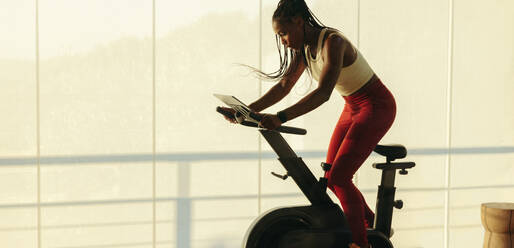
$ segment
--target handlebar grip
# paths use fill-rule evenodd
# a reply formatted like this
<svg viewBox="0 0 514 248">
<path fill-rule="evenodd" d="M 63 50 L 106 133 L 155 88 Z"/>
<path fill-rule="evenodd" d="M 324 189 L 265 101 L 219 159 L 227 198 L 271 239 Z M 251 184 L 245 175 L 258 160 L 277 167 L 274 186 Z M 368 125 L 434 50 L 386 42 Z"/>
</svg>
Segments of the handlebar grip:
<svg viewBox="0 0 514 248">
<path fill-rule="evenodd" d="M 250 111 L 249 116 L 255 120 L 260 122 L 261 121 L 261 117 L 257 115 L 252 112 L 251 113 Z"/>
<path fill-rule="evenodd" d="M 307 133 L 306 129 L 299 128 L 286 126 L 280 126 L 275 129 L 275 130 L 282 133 L 296 134 L 300 135 L 304 135 Z M 217 107 L 216 110 L 217 112 L 222 114 L 227 117 L 233 119 L 235 118 L 233 114 L 231 112 L 223 110 L 221 107 Z M 257 127 L 258 129 L 259 125 L 258 124 L 253 122 L 244 121 L 239 124 L 246 126 L 253 127 Z M 260 118 L 258 116 L 253 113 L 250 113 L 250 116 L 259 122 Z"/>
<path fill-rule="evenodd" d="M 299 128 L 286 126 L 279 126 L 276 130 L 283 133 L 296 134 L 301 135 L 305 135 L 307 133 L 306 129 Z"/>
<path fill-rule="evenodd" d="M 234 119 L 235 117 L 231 112 L 223 110 L 221 107 L 217 107 L 216 110 L 219 114 L 220 113 L 229 118 Z"/>
</svg>

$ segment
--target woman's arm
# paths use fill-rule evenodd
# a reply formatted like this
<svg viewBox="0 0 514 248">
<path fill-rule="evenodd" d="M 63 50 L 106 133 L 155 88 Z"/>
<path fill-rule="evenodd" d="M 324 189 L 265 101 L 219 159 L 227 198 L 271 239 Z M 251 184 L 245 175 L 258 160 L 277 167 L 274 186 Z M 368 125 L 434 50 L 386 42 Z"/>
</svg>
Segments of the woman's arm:
<svg viewBox="0 0 514 248">
<path fill-rule="evenodd" d="M 325 62 L 320 75 L 319 85 L 316 89 L 296 103 L 283 111 L 288 120 L 290 120 L 302 115 L 315 109 L 328 100 L 334 88 L 340 73 L 343 63 L 343 56 L 348 43 L 344 39 L 336 35 L 328 37 L 325 42 L 324 51 L 323 52 L 325 56 Z"/>
<path fill-rule="evenodd" d="M 293 71 L 284 76 L 281 80 L 257 100 L 253 103 L 249 105 L 250 109 L 256 112 L 260 112 L 265 109 L 273 105 L 278 102 L 286 96 L 291 90 L 304 71 L 305 69 L 305 65 L 301 57 L 295 57 L 295 61 L 291 64 L 298 63 L 298 67 Z"/>
</svg>

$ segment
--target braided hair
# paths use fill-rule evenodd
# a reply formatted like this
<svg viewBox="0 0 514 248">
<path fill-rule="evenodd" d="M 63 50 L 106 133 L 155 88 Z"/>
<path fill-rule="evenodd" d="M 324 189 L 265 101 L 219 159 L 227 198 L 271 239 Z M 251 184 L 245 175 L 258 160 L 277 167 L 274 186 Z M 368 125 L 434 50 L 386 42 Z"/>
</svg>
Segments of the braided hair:
<svg viewBox="0 0 514 248">
<path fill-rule="evenodd" d="M 305 0 L 280 0 L 271 20 L 283 23 L 286 22 L 291 22 L 293 17 L 300 17 L 304 20 L 305 24 L 320 29 L 326 27 L 314 15 L 305 2 Z M 275 37 L 280 59 L 280 66 L 277 71 L 270 73 L 265 73 L 259 70 L 255 69 L 254 70 L 260 78 L 272 81 L 278 81 L 296 69 L 300 64 L 298 63 L 303 63 L 307 65 L 306 55 L 304 49 L 297 51 L 286 47 L 285 45 L 281 46 L 280 38 L 278 34 Z M 310 67 L 306 66 L 309 75 L 311 75 Z M 304 35 L 305 33 L 305 25 L 304 27 Z"/>
</svg>

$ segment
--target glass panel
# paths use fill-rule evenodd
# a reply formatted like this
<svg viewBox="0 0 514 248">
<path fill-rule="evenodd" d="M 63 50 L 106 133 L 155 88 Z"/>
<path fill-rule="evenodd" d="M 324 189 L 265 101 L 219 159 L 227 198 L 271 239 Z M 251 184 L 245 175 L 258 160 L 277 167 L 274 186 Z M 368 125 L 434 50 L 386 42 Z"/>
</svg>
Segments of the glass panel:
<svg viewBox="0 0 514 248">
<path fill-rule="evenodd" d="M 231 161 L 222 161 L 196 162 L 190 165 L 191 167 L 191 176 L 189 180 L 191 187 L 191 196 L 200 197 L 216 197 L 237 196 L 254 197 L 256 196 L 258 179 L 257 174 L 256 161 L 233 160 Z M 178 180 L 187 180 L 182 178 Z"/>
<path fill-rule="evenodd" d="M 234 0 L 219 2 L 203 0 L 181 2 L 178 9 L 175 2 L 157 1 L 156 5 L 161 7 L 156 9 L 157 25 L 156 63 L 157 105 L 157 149 L 159 153 L 176 152 L 192 152 L 207 151 L 211 152 L 242 151 L 256 151 L 258 142 L 256 130 L 232 125 L 219 114 L 215 112 L 215 107 L 225 105 L 214 97 L 213 93 L 234 95 L 249 105 L 258 95 L 258 80 L 248 74 L 247 68 L 235 64 L 240 63 L 258 67 L 259 55 L 258 15 L 259 5 L 258 0 L 249 5 L 247 2 Z"/>
<path fill-rule="evenodd" d="M 167 248 L 176 247 L 177 239 L 176 240 L 177 228 L 177 211 L 176 200 L 160 202 L 157 202 L 156 207 L 156 215 L 157 219 L 156 228 L 156 239 L 157 246 L 163 248 Z"/>
<path fill-rule="evenodd" d="M 454 15 L 454 49 L 453 72 L 452 143 L 456 148 L 480 148 L 484 150 L 492 148 L 510 147 L 512 152 L 514 144 L 514 99 L 511 95 L 514 91 L 514 67 L 512 63 L 514 57 L 514 1 L 497 1 L 493 3 L 476 0 L 469 1 L 455 0 Z"/>
<path fill-rule="evenodd" d="M 232 198 L 230 197 L 217 200 L 195 200 L 193 207 L 191 241 L 192 247 L 196 247 L 195 244 L 201 245 L 203 242 L 210 243 L 210 247 L 217 244 L 234 243 L 241 244 L 247 229 L 256 217 L 257 209 L 257 199 Z"/>
<path fill-rule="evenodd" d="M 249 225 L 257 213 L 257 182 L 258 178 L 257 174 L 256 161 L 249 160 L 247 161 L 230 160 L 224 161 L 196 162 L 189 164 L 191 170 L 189 178 L 185 178 L 185 174 L 179 175 L 183 185 L 190 185 L 190 195 L 182 195 L 182 201 L 189 201 L 190 209 L 190 219 L 185 219 L 184 214 L 177 213 L 177 216 L 182 216 L 185 223 L 179 224 L 180 234 L 185 235 L 190 235 L 190 244 L 195 247 L 209 240 L 213 243 L 219 243 L 230 242 L 235 239 L 241 242 L 246 229 Z M 179 189 L 179 193 L 187 194 L 188 189 L 184 188 L 184 190 Z M 212 227 L 220 225 L 224 226 L 220 230 Z M 183 228 L 191 228 L 187 231 Z M 176 237 L 184 239 L 187 237 Z"/>
<path fill-rule="evenodd" d="M 22 0 L 20 1 L 0 1 L 0 67 L 0 198 L 0 247 L 12 247 L 29 248 L 37 246 L 37 209 L 35 205 L 37 198 L 37 171 L 36 167 L 37 139 L 36 135 L 37 129 L 36 77 L 35 0 Z"/>
<path fill-rule="evenodd" d="M 0 223 L 0 243 L 2 247 L 15 247 L 28 248 L 37 247 L 37 209 L 34 204 L 0 204 L 0 219 L 3 219 Z"/>
<path fill-rule="evenodd" d="M 244 197 L 220 197 L 220 199 L 208 199 L 204 200 L 200 198 L 195 198 L 194 201 L 193 211 L 194 215 L 193 216 L 194 220 L 201 221 L 208 221 L 218 219 L 252 219 L 256 215 L 257 211 L 257 200 L 252 198 Z"/>
<path fill-rule="evenodd" d="M 140 164 L 124 163 L 123 164 L 105 165 L 85 164 L 77 165 L 55 166 L 46 166 L 42 169 L 41 188 L 41 198 L 43 202 L 49 202 L 53 203 L 74 201 L 123 200 L 132 199 L 143 200 L 151 200 L 152 190 L 152 179 L 151 168 L 145 163 Z"/>
<path fill-rule="evenodd" d="M 452 138 L 452 142 L 455 148 L 452 158 L 451 185 L 455 187 L 466 187 L 492 185 L 512 185 L 514 181 L 512 177 L 514 170 L 513 164 L 514 152 L 514 114 L 514 100 L 511 96 L 514 89 L 512 82 L 514 75 L 514 68 L 510 65 L 514 59 L 513 45 L 514 41 L 514 3 L 507 1 L 488 3 L 480 1 L 455 1 L 454 14 L 455 18 L 454 45 L 453 81 Z M 482 63 L 476 59 L 487 61 L 494 61 L 494 63 Z M 492 90 L 499 93 L 487 94 Z M 476 34 L 479 29 L 480 35 Z"/>
<path fill-rule="evenodd" d="M 151 154 L 152 148 L 152 1 L 72 1 L 52 0 L 39 3 L 41 71 L 41 157 L 46 166 L 42 168 L 41 194 L 42 202 L 57 207 L 45 207 L 42 212 L 42 241 L 44 246 L 91 246 L 100 245 L 109 246 L 132 245 L 139 247 L 151 247 L 152 243 L 152 158 Z M 52 228 L 47 225 L 65 226 L 61 228 Z"/>
<path fill-rule="evenodd" d="M 157 161 L 156 172 L 156 193 L 158 198 L 178 197 L 178 189 L 180 184 L 179 180 L 183 180 L 179 176 L 179 169 L 180 163 L 164 161 Z"/>
<path fill-rule="evenodd" d="M 87 154 L 118 154 L 149 153 L 152 149 L 152 85 L 151 76 L 152 60 L 151 39 L 152 1 L 141 2 L 137 1 L 128 3 L 124 1 L 73 1 L 51 0 L 40 4 L 41 94 L 41 156 L 60 154 L 70 155 Z"/>
<path fill-rule="evenodd" d="M 34 204 L 37 200 L 37 168 L 34 166 L 16 166 L 0 165 L 0 205 Z"/>
<path fill-rule="evenodd" d="M 37 140 L 36 137 L 37 126 L 36 122 L 37 110 L 36 100 L 35 31 L 35 5 L 34 1 L 25 0 L 21 1 L 2 1 L 0 4 L 0 34 L 2 38 L 0 49 L 0 99 L 0 111 L 2 120 L 0 123 L 0 157 L 23 156 L 35 156 L 37 148 L 36 145 Z M 4 164 L 0 160 L 0 165 Z"/>
<path fill-rule="evenodd" d="M 152 247 L 152 204 L 145 202 L 114 201 L 112 202 L 84 203 L 80 202 L 74 202 L 63 204 L 48 204 L 42 210 L 42 217 L 43 223 L 42 234 L 44 238 L 42 245 L 47 246 L 65 247 L 74 246 L 117 246 L 134 245 L 138 247 Z"/>
<path fill-rule="evenodd" d="M 448 32 L 448 1 L 401 0 L 389 2 L 361 1 L 360 31 L 361 50 L 374 70 L 395 97 L 397 105 L 397 114 L 394 124 L 380 143 L 399 143 L 405 145 L 408 149 L 417 148 L 442 148 L 446 146 L 447 124 L 447 112 Z M 437 160 L 432 164 L 438 164 Z M 440 176 L 444 175 L 442 170 Z"/>
<path fill-rule="evenodd" d="M 474 154 L 470 153 L 464 154 L 460 154 L 452 156 L 451 177 L 451 183 L 452 187 L 467 187 L 509 185 L 514 186 L 514 153 L 496 154 L 493 150 L 489 153 L 483 154 Z M 487 147 L 483 149 L 487 152 Z"/>
</svg>

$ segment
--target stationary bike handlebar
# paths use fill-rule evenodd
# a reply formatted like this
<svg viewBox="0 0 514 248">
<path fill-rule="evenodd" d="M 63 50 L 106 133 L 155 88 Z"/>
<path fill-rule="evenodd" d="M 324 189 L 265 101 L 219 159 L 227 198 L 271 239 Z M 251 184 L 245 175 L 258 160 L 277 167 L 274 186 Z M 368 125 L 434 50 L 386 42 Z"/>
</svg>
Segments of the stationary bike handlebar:
<svg viewBox="0 0 514 248">
<path fill-rule="evenodd" d="M 295 134 L 300 135 L 304 135 L 307 133 L 306 129 L 299 128 L 286 126 L 279 126 L 274 130 L 283 133 Z M 220 107 L 217 107 L 216 110 L 219 114 L 220 113 L 229 118 L 234 119 L 234 117 L 233 113 L 224 110 Z M 259 128 L 261 127 L 257 123 L 248 121 L 243 121 L 239 123 L 239 124 L 250 127 L 254 127 Z M 249 113 L 249 116 L 258 121 L 260 121 L 261 118 L 259 116 L 252 112 Z"/>
</svg>

